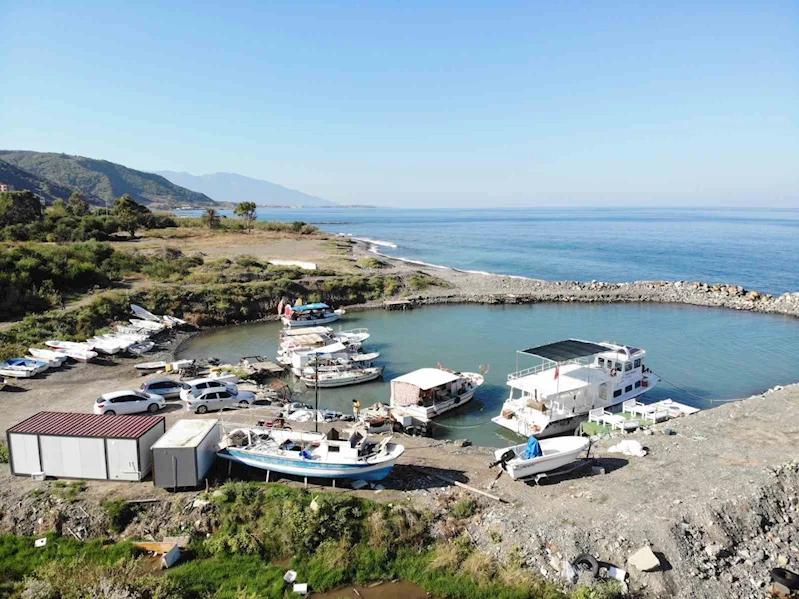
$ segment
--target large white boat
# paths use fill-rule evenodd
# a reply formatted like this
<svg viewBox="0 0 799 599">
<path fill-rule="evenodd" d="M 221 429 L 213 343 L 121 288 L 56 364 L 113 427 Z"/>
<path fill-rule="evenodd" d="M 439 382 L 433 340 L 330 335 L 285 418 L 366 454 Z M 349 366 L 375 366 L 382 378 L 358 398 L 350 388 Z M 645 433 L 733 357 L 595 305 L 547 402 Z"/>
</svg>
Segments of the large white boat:
<svg viewBox="0 0 799 599">
<path fill-rule="evenodd" d="M 427 422 L 443 413 L 460 406 L 472 399 L 476 390 L 485 381 L 482 374 L 466 372 L 460 373 L 439 367 L 437 368 L 423 368 L 406 374 L 391 380 L 391 392 L 390 405 L 392 412 L 398 415 L 407 415 L 422 422 Z"/>
<path fill-rule="evenodd" d="M 599 408 L 609 408 L 640 396 L 658 383 L 660 379 L 645 367 L 644 360 L 646 353 L 643 349 L 605 342 L 599 343 L 571 339 L 519 351 L 518 355 L 531 356 L 541 360 L 538 365 L 509 374 L 507 384 L 510 388 L 510 393 L 502 408 L 500 415 L 491 420 L 497 424 L 526 437 L 533 436 L 540 438 L 571 432 L 588 417 L 589 411 Z"/>
<path fill-rule="evenodd" d="M 297 306 L 293 306 L 287 305 L 283 307 L 281 320 L 285 326 L 290 328 L 315 326 L 328 324 L 336 321 L 340 319 L 340 313 L 331 309 L 327 304 L 321 303 L 314 303 Z"/>
<path fill-rule="evenodd" d="M 235 429 L 222 438 L 217 455 L 222 458 L 242 463 L 259 469 L 304 477 L 338 479 L 345 478 L 374 481 L 383 479 L 389 474 L 395 463 L 404 451 L 404 446 L 392 443 L 390 437 L 377 443 L 370 441 L 365 433 L 355 433 L 347 440 L 332 440 L 322 433 L 295 431 L 262 427 L 246 427 Z"/>
</svg>

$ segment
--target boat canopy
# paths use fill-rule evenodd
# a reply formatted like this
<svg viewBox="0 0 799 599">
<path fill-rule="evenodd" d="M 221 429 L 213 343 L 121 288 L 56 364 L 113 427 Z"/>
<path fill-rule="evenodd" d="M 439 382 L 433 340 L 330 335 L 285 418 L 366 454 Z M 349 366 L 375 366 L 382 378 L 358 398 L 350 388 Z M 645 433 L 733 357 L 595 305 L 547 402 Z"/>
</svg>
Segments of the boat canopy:
<svg viewBox="0 0 799 599">
<path fill-rule="evenodd" d="M 328 339 L 317 334 L 303 334 L 289 337 L 286 341 L 287 346 L 297 347 L 317 345 L 326 343 Z"/>
<path fill-rule="evenodd" d="M 572 339 L 570 339 L 523 350 L 518 353 L 530 355 L 538 357 L 555 362 L 565 362 L 573 359 L 591 356 L 601 353 L 610 351 L 614 351 L 612 348 L 594 343 Z"/>
<path fill-rule="evenodd" d="M 341 342 L 337 342 L 328 345 L 311 350 L 309 353 L 325 354 L 329 354 L 343 352 L 347 351 L 347 347 Z"/>
<path fill-rule="evenodd" d="M 423 368 L 406 374 L 392 380 L 392 382 L 405 383 L 415 386 L 422 390 L 428 390 L 459 380 L 462 375 L 435 368 Z"/>
<path fill-rule="evenodd" d="M 316 310 L 321 310 L 330 308 L 327 304 L 321 303 L 314 303 L 310 304 L 296 306 L 289 306 L 292 312 L 298 312 Z"/>
</svg>

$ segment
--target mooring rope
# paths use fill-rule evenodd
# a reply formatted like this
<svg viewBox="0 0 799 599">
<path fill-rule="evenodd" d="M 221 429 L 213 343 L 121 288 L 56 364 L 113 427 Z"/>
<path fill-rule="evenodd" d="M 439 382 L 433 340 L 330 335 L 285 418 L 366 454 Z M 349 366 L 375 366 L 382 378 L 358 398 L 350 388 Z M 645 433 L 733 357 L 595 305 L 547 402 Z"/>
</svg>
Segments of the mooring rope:
<svg viewBox="0 0 799 599">
<path fill-rule="evenodd" d="M 742 398 L 732 399 L 717 399 L 699 395 L 691 392 L 681 387 L 670 381 L 661 375 L 653 372 L 657 376 L 664 382 L 681 391 L 684 393 L 703 400 L 714 403 L 733 402 L 741 401 Z"/>
</svg>

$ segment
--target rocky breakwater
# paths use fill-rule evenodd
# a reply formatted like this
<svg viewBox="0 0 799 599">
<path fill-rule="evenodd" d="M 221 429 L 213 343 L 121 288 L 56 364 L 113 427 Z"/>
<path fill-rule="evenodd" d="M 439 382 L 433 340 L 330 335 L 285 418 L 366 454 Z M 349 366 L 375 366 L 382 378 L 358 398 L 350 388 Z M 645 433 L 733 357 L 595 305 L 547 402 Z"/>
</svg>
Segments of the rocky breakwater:
<svg viewBox="0 0 799 599">
<path fill-rule="evenodd" d="M 624 303 L 643 302 L 686 304 L 766 313 L 781 314 L 799 317 L 799 293 L 786 293 L 778 296 L 745 289 L 739 286 L 680 281 L 639 281 L 627 283 L 587 282 L 553 282 L 512 277 L 456 273 L 442 277 L 453 285 L 456 291 L 431 292 L 418 299 L 422 303 L 471 302 L 493 304 L 516 304 L 546 302 Z"/>
</svg>

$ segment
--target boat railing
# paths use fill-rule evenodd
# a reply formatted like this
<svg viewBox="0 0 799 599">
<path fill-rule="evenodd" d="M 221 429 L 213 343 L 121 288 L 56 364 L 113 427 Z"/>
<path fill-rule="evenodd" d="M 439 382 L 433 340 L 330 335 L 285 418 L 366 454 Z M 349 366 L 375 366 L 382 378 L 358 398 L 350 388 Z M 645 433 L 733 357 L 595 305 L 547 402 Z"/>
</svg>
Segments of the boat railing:
<svg viewBox="0 0 799 599">
<path fill-rule="evenodd" d="M 507 378 L 509 381 L 540 373 L 549 368 L 544 364 L 539 364 L 539 365 L 525 369 L 509 374 Z"/>
<path fill-rule="evenodd" d="M 369 333 L 367 328 L 352 328 L 354 329 L 344 330 L 346 331 L 341 331 L 341 333 L 353 335 L 361 335 Z"/>
</svg>

